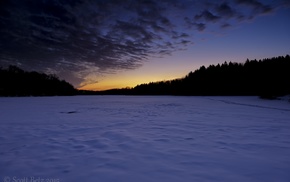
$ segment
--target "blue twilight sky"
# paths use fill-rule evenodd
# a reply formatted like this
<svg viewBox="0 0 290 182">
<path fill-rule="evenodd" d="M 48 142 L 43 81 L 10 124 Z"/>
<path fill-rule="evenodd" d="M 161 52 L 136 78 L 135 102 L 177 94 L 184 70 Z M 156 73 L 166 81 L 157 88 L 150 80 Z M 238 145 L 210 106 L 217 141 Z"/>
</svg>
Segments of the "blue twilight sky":
<svg viewBox="0 0 290 182">
<path fill-rule="evenodd" d="M 185 76 L 188 72 L 193 71 L 203 65 L 207 66 L 211 64 L 223 63 L 224 61 L 243 62 L 247 59 L 259 59 L 290 54 L 290 0 L 233 0 L 215 1 L 207 0 L 203 1 L 191 0 L 124 0 L 120 1 L 112 0 L 47 0 L 41 1 L 19 0 L 2 0 L 0 4 L 0 66 L 16 65 L 23 69 L 55 74 L 71 83 L 77 88 L 99 90 L 114 88 L 131 87 L 145 82 L 173 79 Z"/>
</svg>

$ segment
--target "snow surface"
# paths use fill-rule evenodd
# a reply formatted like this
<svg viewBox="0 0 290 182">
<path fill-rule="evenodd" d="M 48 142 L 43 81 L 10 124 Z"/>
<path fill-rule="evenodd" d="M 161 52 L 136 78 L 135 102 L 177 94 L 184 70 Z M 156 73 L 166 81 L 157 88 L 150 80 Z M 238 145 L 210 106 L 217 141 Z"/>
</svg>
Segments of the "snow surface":
<svg viewBox="0 0 290 182">
<path fill-rule="evenodd" d="M 0 98 L 0 181 L 34 182 L 41 181 L 61 182 L 68 181 L 112 181 L 125 182 L 129 181 L 148 182 L 194 181 L 199 182 L 217 181 L 228 182 L 290 182 L 290 103 L 286 101 L 278 101 L 262 100 L 256 97 L 198 97 L 146 96 L 75 96 L 73 97 L 35 97 L 13 98 Z"/>
</svg>

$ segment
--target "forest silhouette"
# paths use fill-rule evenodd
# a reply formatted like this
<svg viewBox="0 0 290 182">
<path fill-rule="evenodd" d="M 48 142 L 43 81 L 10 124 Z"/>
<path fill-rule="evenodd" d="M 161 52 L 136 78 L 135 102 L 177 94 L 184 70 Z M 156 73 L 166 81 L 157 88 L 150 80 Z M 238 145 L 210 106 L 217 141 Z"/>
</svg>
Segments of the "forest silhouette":
<svg viewBox="0 0 290 182">
<path fill-rule="evenodd" d="M 240 63 L 224 62 L 223 64 L 211 65 L 207 67 L 203 66 L 193 72 L 191 72 L 182 78 L 172 80 L 146 83 L 138 85 L 132 88 L 114 89 L 102 91 L 77 90 L 69 83 L 60 79 L 54 75 L 48 75 L 43 73 L 33 72 L 27 72 L 15 66 L 10 66 L 6 69 L 0 68 L 0 96 L 43 96 L 66 95 L 169 95 L 192 96 L 241 96 L 248 96 L 253 95 L 271 99 L 276 97 L 290 94 L 290 55 L 276 57 L 259 60 L 248 60 L 244 63 Z"/>
<path fill-rule="evenodd" d="M 0 96 L 45 96 L 68 95 L 73 95 L 77 94 L 77 90 L 73 86 L 67 82 L 63 80 L 59 80 L 59 78 L 55 75 L 48 75 L 43 73 L 39 73 L 34 71 L 32 72 L 28 72 L 21 69 L 16 66 L 10 66 L 6 69 L 0 68 Z"/>
<path fill-rule="evenodd" d="M 223 64 L 211 65 L 207 67 L 203 66 L 193 72 L 191 72 L 183 78 L 166 81 L 152 82 L 145 84 L 138 85 L 133 88 L 115 89 L 96 92 L 98 94 L 146 95 L 173 95 L 196 96 L 204 96 L 208 95 L 212 96 L 216 95 L 223 96 L 248 96 L 252 95 L 259 96 L 270 99 L 279 96 L 290 94 L 290 59 L 289 55 L 276 57 L 259 60 L 249 60 L 247 59 L 245 63 L 240 63 L 224 62 Z"/>
</svg>

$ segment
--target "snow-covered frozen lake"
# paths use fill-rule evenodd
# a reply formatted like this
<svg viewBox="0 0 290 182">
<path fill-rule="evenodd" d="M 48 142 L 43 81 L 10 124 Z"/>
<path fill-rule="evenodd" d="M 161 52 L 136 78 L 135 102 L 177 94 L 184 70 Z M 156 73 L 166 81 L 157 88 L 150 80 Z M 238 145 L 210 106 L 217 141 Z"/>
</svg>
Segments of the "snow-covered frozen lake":
<svg viewBox="0 0 290 182">
<path fill-rule="evenodd" d="M 285 101 L 276 101 L 262 100 L 257 97 L 186 97 L 160 96 L 75 96 L 73 97 L 35 97 L 13 98 L 0 98 L 0 181 L 9 182 L 15 181 L 19 182 L 42 181 L 59 182 L 74 181 L 127 182 L 131 181 L 146 182 L 194 182 L 207 182 L 211 181 L 230 182 L 290 182 L 290 103 Z"/>
</svg>

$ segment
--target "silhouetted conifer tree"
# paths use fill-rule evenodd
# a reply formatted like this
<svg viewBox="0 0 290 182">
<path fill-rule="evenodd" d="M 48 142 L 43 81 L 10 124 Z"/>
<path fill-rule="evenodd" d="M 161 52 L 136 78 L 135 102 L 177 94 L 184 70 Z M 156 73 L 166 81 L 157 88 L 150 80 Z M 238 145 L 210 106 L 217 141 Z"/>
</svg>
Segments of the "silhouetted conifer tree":
<svg viewBox="0 0 290 182">
<path fill-rule="evenodd" d="M 194 72 L 191 72 L 182 79 L 144 84 L 139 85 L 132 89 L 127 93 L 139 95 L 165 95 L 163 94 L 172 95 L 260 95 L 261 97 L 270 98 L 283 95 L 290 94 L 290 56 L 286 55 L 285 57 L 282 56 L 269 59 L 257 60 L 250 60 L 248 58 L 244 64 L 240 63 L 226 62 L 222 64 L 207 66 L 209 67 L 202 66 Z"/>
<path fill-rule="evenodd" d="M 67 82 L 63 80 L 61 82 L 57 76 L 53 75 L 47 75 L 42 73 L 34 72 L 27 72 L 15 66 L 10 66 L 6 69 L 0 68 L 0 95 L 3 96 L 42 96 L 65 95 L 74 95 L 77 93 L 75 89 L 72 85 Z"/>
</svg>

